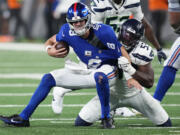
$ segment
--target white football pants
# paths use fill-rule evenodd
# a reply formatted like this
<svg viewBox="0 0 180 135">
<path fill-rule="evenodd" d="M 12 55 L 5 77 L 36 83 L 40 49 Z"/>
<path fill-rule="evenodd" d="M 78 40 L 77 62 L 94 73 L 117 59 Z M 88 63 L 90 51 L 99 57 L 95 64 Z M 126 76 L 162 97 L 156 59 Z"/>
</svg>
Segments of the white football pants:
<svg viewBox="0 0 180 135">
<path fill-rule="evenodd" d="M 117 89 L 118 87 L 111 87 L 110 105 L 111 109 L 112 110 L 113 110 L 120 107 L 130 107 L 140 112 L 156 125 L 160 125 L 167 121 L 168 119 L 169 118 L 167 113 L 163 108 L 158 101 L 153 98 L 145 89 L 141 90 L 136 90 L 135 88 L 131 88 L 130 92 L 131 91 L 137 91 L 133 93 L 135 94 L 130 96 L 129 95 L 128 93 L 125 94 L 122 89 L 124 89 L 124 91 L 126 91 L 125 89 L 130 89 L 126 87 L 123 88 L 122 84 L 121 86 L 119 86 L 120 89 Z M 94 123 L 96 121 L 100 119 L 101 111 L 100 103 L 99 100 L 98 96 L 96 96 L 88 102 L 81 110 L 79 114 L 80 117 L 84 120 L 90 123 Z M 122 80 L 119 81 L 124 82 L 125 85 L 126 83 L 126 81 Z M 119 84 L 120 83 L 116 84 L 119 85 Z"/>
</svg>

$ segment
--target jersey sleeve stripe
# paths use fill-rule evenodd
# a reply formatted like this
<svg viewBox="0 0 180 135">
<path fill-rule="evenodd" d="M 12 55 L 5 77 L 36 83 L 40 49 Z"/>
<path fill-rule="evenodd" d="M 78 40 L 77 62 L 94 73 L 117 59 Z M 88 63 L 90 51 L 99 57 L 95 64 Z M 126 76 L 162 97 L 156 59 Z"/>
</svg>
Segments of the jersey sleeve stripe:
<svg viewBox="0 0 180 135">
<path fill-rule="evenodd" d="M 177 59 L 180 55 L 180 45 L 175 51 L 168 62 L 168 64 L 166 65 L 170 66 L 174 64 Z"/>
<path fill-rule="evenodd" d="M 94 11 L 97 12 L 104 12 L 108 10 L 111 10 L 113 8 L 111 7 L 108 7 L 104 8 L 100 8 L 102 9 L 97 8 L 93 8 Z"/>
<path fill-rule="evenodd" d="M 114 79 L 112 78 L 116 77 L 117 73 L 117 69 L 115 68 L 113 71 L 107 74 L 108 79 Z"/>
<path fill-rule="evenodd" d="M 126 9 L 130 8 L 139 7 L 140 6 L 140 2 L 136 3 L 129 5 L 123 7 Z"/>
<path fill-rule="evenodd" d="M 143 55 L 141 55 L 137 53 L 133 53 L 132 55 L 137 58 L 144 61 L 148 62 L 152 61 L 152 59 L 147 57 Z"/>
</svg>

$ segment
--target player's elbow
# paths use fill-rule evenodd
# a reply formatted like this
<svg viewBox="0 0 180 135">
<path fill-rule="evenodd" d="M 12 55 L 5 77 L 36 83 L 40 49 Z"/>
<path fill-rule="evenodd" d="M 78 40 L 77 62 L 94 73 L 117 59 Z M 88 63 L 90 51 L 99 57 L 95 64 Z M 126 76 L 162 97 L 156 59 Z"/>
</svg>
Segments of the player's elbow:
<svg viewBox="0 0 180 135">
<path fill-rule="evenodd" d="M 153 87 L 154 82 L 154 78 L 150 77 L 145 81 L 147 82 L 143 84 L 147 85 L 143 87 L 149 88 Z"/>
<path fill-rule="evenodd" d="M 153 85 L 153 83 L 149 82 L 151 83 L 147 83 L 146 88 L 151 88 Z"/>
<path fill-rule="evenodd" d="M 177 29 L 179 27 L 179 23 L 173 22 L 171 22 L 171 25 L 173 29 Z"/>
</svg>

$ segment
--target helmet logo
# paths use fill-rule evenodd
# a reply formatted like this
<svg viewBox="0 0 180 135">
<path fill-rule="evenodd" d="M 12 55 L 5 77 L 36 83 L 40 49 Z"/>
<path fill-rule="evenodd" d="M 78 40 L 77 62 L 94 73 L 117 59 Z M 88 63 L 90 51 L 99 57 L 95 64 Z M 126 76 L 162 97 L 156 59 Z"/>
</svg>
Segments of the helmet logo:
<svg viewBox="0 0 180 135">
<path fill-rule="evenodd" d="M 128 31 L 134 34 L 137 32 L 130 27 L 128 27 L 127 30 Z"/>
<path fill-rule="evenodd" d="M 142 25 L 143 24 L 138 24 L 137 27 L 139 29 L 141 29 Z"/>
<path fill-rule="evenodd" d="M 77 19 L 77 12 L 74 12 L 74 19 Z"/>
</svg>

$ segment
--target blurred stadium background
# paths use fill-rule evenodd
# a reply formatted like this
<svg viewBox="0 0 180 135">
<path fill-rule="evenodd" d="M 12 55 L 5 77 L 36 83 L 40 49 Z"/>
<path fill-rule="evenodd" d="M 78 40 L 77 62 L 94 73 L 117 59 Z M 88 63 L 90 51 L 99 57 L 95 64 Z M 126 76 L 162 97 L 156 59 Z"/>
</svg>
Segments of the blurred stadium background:
<svg viewBox="0 0 180 135">
<path fill-rule="evenodd" d="M 19 41 L 23 41 L 27 39 L 32 42 L 35 41 L 40 41 L 40 42 L 47 39 L 47 38 L 53 34 L 57 33 L 60 27 L 65 21 L 65 14 L 66 10 L 73 1 L 71 0 L 0 0 L 0 42 Z M 173 32 L 169 25 L 168 21 L 168 17 L 166 17 L 165 25 L 163 25 L 163 29 L 161 33 L 164 41 L 171 42 L 178 36 L 173 33 Z M 151 14 L 148 7 L 148 0 L 141 0 L 142 7 L 143 13 L 144 11 L 145 16 L 149 21 L 152 24 Z M 20 23 L 21 27 L 17 28 L 16 19 L 19 14 L 21 18 L 22 18 Z M 12 4 L 8 4 L 8 2 L 11 3 L 14 1 L 16 1 L 20 2 L 20 5 L 12 6 Z M 88 5 L 89 5 L 89 1 L 87 0 L 79 0 L 82 2 Z M 15 32 L 16 27 L 19 31 Z M 13 10 L 17 10 L 15 11 L 13 13 Z"/>
<path fill-rule="evenodd" d="M 18 0 L 22 2 L 21 12 L 19 12 L 25 23 L 28 28 L 28 32 L 22 27 L 19 32 L 15 33 L 16 23 L 14 18 L 10 19 L 10 13 L 11 13 L 6 4 L 7 0 L 0 0 L 0 75 L 0 114 L 9 115 L 16 113 L 20 113 L 23 108 L 28 102 L 31 96 L 38 84 L 42 75 L 54 69 L 63 67 L 64 63 L 64 59 L 52 58 L 48 56 L 44 49 L 43 43 L 49 36 L 58 32 L 60 26 L 65 19 L 64 10 L 55 15 L 58 18 L 52 18 L 53 16 L 48 16 L 49 12 L 52 15 L 52 9 L 47 12 L 50 5 L 55 0 Z M 59 115 L 54 115 L 50 107 L 52 96 L 51 92 L 48 97 L 34 113 L 31 119 L 31 128 L 13 128 L 5 127 L 1 121 L 0 124 L 0 135 L 11 135 L 13 134 L 24 135 L 25 132 L 28 135 L 38 135 L 50 134 L 54 135 L 58 134 L 69 135 L 107 135 L 111 134 L 116 135 L 122 134 L 131 135 L 176 135 L 180 134 L 180 112 L 179 114 L 180 106 L 180 75 L 178 72 L 175 82 L 167 94 L 162 103 L 162 104 L 172 118 L 173 126 L 172 128 L 160 128 L 156 127 L 148 120 L 142 116 L 137 116 L 128 118 L 120 117 L 115 117 L 116 121 L 116 129 L 112 130 L 105 130 L 99 129 L 99 121 L 93 127 L 74 127 L 73 122 L 82 106 L 93 97 L 96 93 L 95 89 L 77 91 L 69 94 L 65 97 L 63 114 Z M 166 18 L 166 22 L 163 28 L 162 36 L 167 46 L 163 46 L 168 54 L 171 44 L 177 36 L 170 27 L 168 22 L 168 18 Z M 155 82 L 154 87 L 148 90 L 151 94 L 153 94 L 163 66 L 159 64 L 156 56 L 152 64 L 155 71 Z M 148 0 L 141 0 L 142 5 L 142 9 L 145 15 L 151 24 L 151 16 L 148 9 Z M 47 19 L 52 19 L 52 23 L 56 26 L 55 28 L 49 27 Z M 72 0 L 61 0 L 61 5 L 65 1 L 65 5 Z M 75 57 L 73 53 L 68 55 L 73 59 Z M 88 3 L 89 1 L 84 0 L 83 2 Z"/>
</svg>

